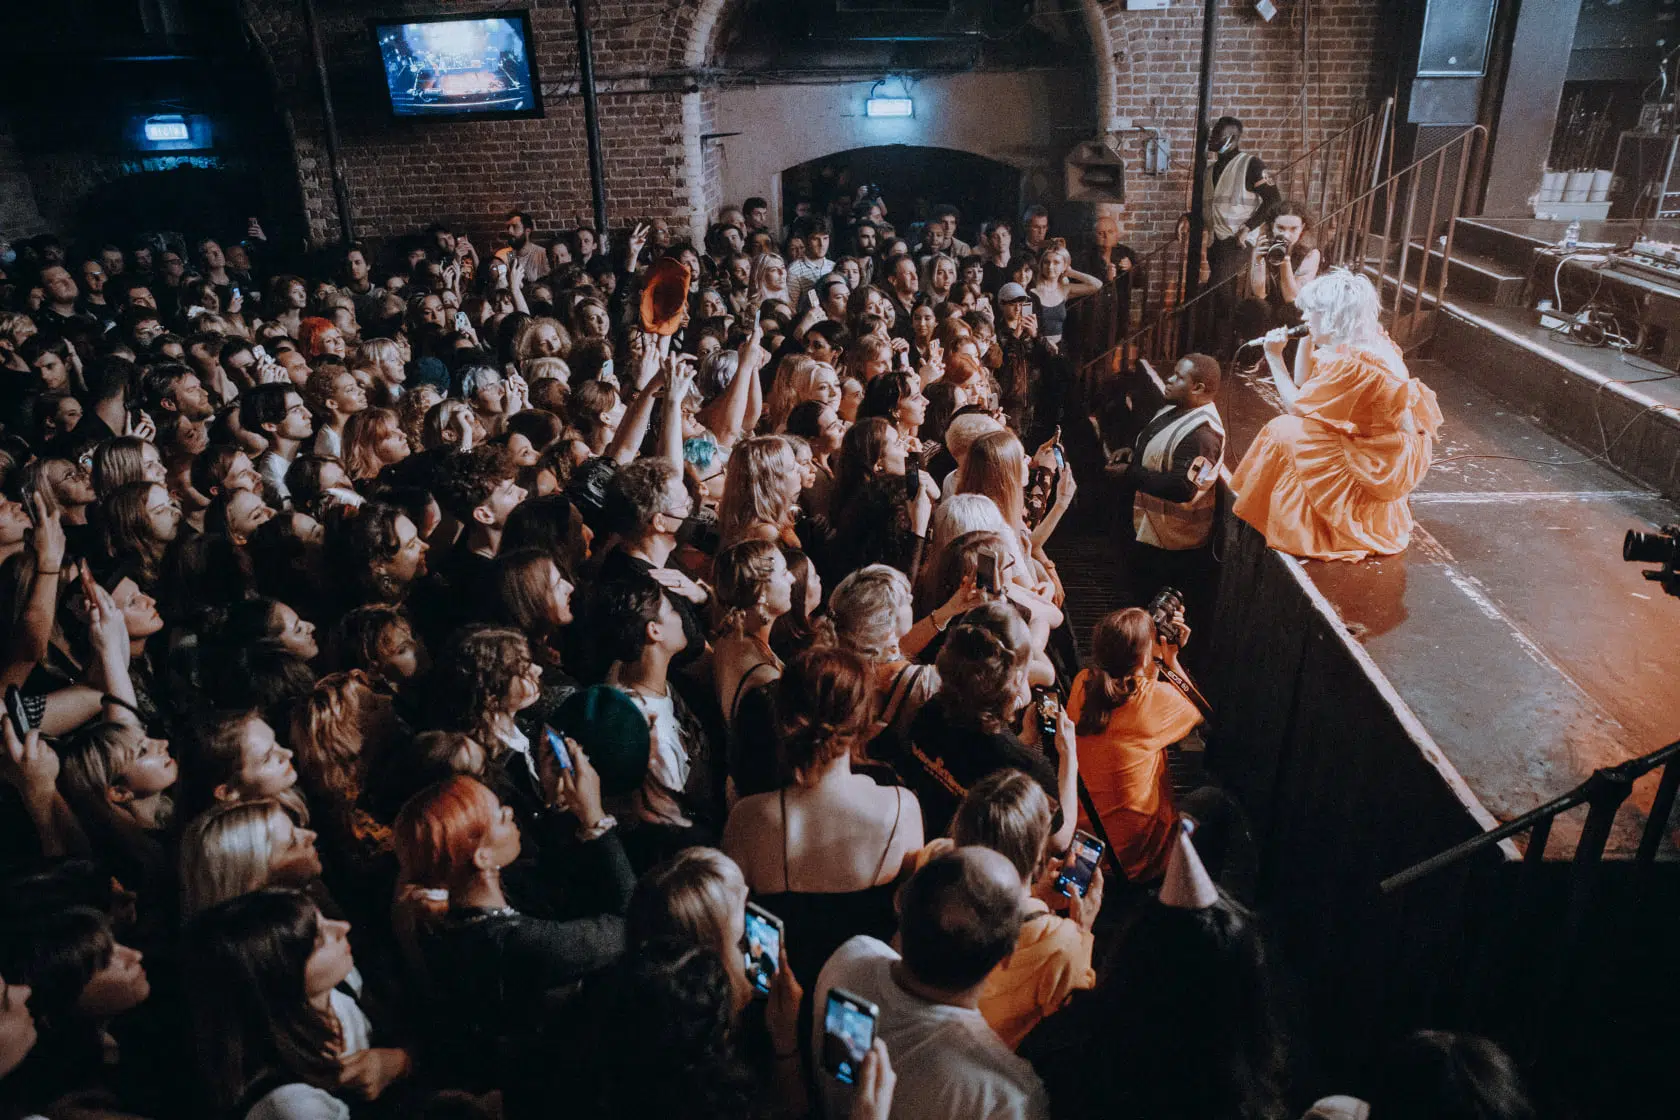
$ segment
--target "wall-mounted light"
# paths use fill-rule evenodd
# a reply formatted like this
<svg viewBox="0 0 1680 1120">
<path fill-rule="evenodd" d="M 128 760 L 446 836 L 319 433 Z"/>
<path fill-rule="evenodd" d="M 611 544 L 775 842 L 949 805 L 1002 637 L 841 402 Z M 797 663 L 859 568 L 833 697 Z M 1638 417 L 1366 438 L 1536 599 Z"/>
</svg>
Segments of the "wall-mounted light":
<svg viewBox="0 0 1680 1120">
<path fill-rule="evenodd" d="M 872 118 L 914 118 L 914 103 L 909 94 L 907 82 L 901 78 L 877 81 L 872 88 L 865 104 L 865 116 Z M 899 87 L 899 96 L 878 96 L 880 89 L 889 80 L 896 81 Z"/>
<path fill-rule="evenodd" d="M 177 141 L 186 141 L 190 139 L 190 130 L 184 117 L 179 115 L 149 116 L 142 125 L 143 136 L 146 141 L 154 143 Z"/>
</svg>

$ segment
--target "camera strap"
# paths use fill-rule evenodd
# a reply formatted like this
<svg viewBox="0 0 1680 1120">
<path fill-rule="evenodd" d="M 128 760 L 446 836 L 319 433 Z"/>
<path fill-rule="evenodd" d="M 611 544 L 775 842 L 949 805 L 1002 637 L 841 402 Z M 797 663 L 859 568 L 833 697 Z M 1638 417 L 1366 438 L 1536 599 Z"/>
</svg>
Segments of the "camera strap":
<svg viewBox="0 0 1680 1120">
<path fill-rule="evenodd" d="M 1195 685 L 1185 676 L 1168 667 L 1164 660 L 1157 658 L 1156 663 L 1162 677 L 1177 688 L 1198 710 L 1207 719 L 1211 719 L 1213 715 L 1211 705 Z"/>
</svg>

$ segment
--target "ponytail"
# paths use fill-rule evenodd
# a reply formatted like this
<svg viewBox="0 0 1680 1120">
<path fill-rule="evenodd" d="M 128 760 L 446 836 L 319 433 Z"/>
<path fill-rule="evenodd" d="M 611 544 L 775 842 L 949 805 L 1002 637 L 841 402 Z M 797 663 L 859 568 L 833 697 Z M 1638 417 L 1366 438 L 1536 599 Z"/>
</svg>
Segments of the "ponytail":
<svg viewBox="0 0 1680 1120">
<path fill-rule="evenodd" d="M 1156 636 L 1154 622 L 1148 612 L 1137 608 L 1128 608 L 1106 615 L 1094 628 L 1092 638 L 1092 662 L 1087 671 L 1084 705 L 1075 729 L 1079 735 L 1090 735 L 1103 733 L 1114 712 L 1127 704 L 1137 695 L 1150 661 Z"/>
</svg>

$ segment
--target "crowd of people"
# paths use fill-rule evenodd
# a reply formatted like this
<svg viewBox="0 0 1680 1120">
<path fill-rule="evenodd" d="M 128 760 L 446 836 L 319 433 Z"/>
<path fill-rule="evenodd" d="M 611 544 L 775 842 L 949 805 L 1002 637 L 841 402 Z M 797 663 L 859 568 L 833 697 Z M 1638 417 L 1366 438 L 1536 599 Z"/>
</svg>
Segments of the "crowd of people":
<svg viewBox="0 0 1680 1120">
<path fill-rule="evenodd" d="M 1070 303 L 1142 281 L 1111 217 L 1071 249 L 1040 209 L 971 226 L 946 206 L 911 224 L 867 196 L 773 229 L 764 199 L 724 209 L 695 245 L 653 219 L 603 243 L 589 228 L 555 237 L 517 211 L 493 254 L 441 224 L 405 241 L 297 261 L 270 247 L 255 221 L 239 245 L 161 237 L 70 247 L 44 236 L 0 256 L 0 586 L 6 620 L 0 807 L 0 1116 L 335 1120 L 348 1116 L 1022 1118 L 1300 1116 L 1290 1043 L 1259 921 L 1223 880 L 1220 825 L 1175 796 L 1165 756 L 1205 715 L 1179 653 L 1191 636 L 1183 610 L 1127 607 L 1097 621 L 1082 664 L 1050 546 L 1079 488 L 1058 435 L 1075 411 Z M 1140 537 L 1170 576 L 1175 552 L 1204 544 L 1219 364 L 1193 355 L 1161 387 L 1186 422 L 1144 432 L 1130 484 L 1161 497 L 1139 506 Z M 1528 1116 L 1511 1061 L 1478 1038 L 1427 1033 L 1406 1040 L 1370 1094 L 1313 1104 L 1316 1117 Z"/>
</svg>

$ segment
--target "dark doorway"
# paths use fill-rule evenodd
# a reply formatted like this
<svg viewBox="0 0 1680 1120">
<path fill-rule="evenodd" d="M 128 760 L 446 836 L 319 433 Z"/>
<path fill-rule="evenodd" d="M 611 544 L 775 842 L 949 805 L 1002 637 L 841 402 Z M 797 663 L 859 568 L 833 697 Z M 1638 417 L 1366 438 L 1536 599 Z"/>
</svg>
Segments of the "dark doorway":
<svg viewBox="0 0 1680 1120">
<path fill-rule="evenodd" d="M 902 145 L 889 145 L 848 150 L 788 168 L 782 175 L 783 213 L 792 215 L 795 202 L 809 200 L 814 213 L 829 212 L 833 203 L 855 198 L 858 186 L 877 184 L 898 235 L 911 239 L 911 225 L 925 220 L 932 206 L 947 202 L 961 211 L 961 229 L 967 234 L 989 217 L 1017 218 L 1022 198 L 1022 172 L 1006 163 L 970 153 L 943 148 Z"/>
<path fill-rule="evenodd" d="M 96 189 L 81 206 L 78 228 L 88 239 L 121 241 L 140 230 L 179 231 L 190 236 L 242 237 L 249 217 L 267 215 L 262 181 L 258 174 L 186 167 L 126 175 Z"/>
</svg>

